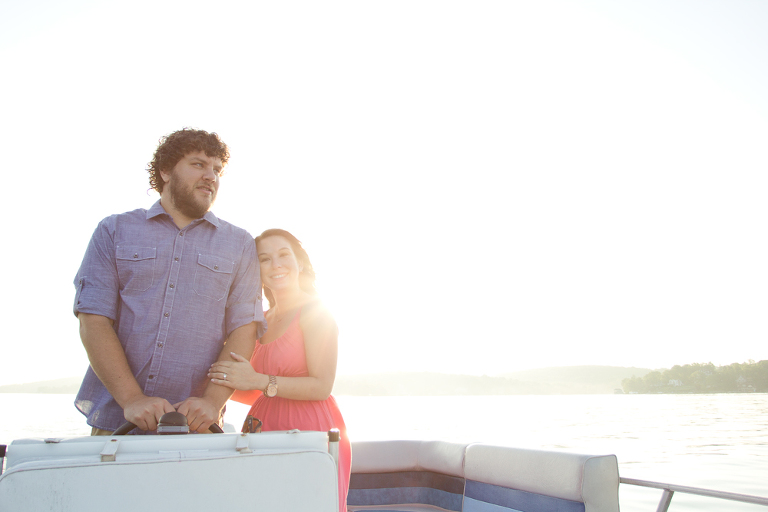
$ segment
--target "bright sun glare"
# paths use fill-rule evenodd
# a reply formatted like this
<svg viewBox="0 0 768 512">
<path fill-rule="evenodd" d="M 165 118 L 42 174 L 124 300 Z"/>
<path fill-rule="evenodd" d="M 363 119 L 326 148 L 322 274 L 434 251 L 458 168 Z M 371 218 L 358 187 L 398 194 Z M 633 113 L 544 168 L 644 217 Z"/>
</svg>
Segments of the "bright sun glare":
<svg viewBox="0 0 768 512">
<path fill-rule="evenodd" d="M 646 2 L 439 2 L 433 1 L 278 3 L 139 1 L 128 11 L 118 4 L 95 0 L 56 4 L 31 1 L 9 6 L 0 23 L 0 59 L 9 79 L 0 84 L 3 122 L 0 128 L 8 168 L 22 170 L 8 209 L 15 213 L 3 257 L 9 301 L 1 314 L 6 328 L 4 384 L 80 375 L 87 365 L 72 311 L 72 280 L 94 227 L 104 216 L 153 204 L 144 170 L 160 137 L 186 125 L 217 131 L 233 153 L 213 211 L 255 235 L 272 226 L 291 230 L 304 242 L 318 272 L 321 293 L 335 313 L 341 329 L 339 372 L 420 371 L 499 374 L 525 368 L 588 364 L 657 367 L 711 361 L 719 365 L 768 358 L 765 321 L 768 243 L 765 236 L 768 116 L 767 6 L 748 1 L 693 3 L 682 0 Z"/>
</svg>

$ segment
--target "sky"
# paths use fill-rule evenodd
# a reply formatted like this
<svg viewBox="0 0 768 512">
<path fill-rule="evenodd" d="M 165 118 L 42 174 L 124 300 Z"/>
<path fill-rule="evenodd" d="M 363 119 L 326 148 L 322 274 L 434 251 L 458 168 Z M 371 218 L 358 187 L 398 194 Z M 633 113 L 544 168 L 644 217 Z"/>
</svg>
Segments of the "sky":
<svg viewBox="0 0 768 512">
<path fill-rule="evenodd" d="M 768 359 L 768 254 L 766 189 L 768 185 L 768 3 L 757 0 L 432 1 L 428 0 L 292 2 L 188 1 L 0 0 L 0 141 L 6 188 L 3 242 L 2 385 L 82 375 L 88 364 L 72 309 L 75 274 L 97 222 L 111 214 L 153 205 L 146 169 L 161 136 L 187 126 L 218 132 L 232 152 L 213 212 L 255 235 L 273 226 L 288 229 L 304 242 L 317 271 L 319 291 L 340 325 L 338 374 L 420 371 L 494 375 L 550 366 L 603 365 L 661 368 L 697 362 L 729 363 Z"/>
</svg>

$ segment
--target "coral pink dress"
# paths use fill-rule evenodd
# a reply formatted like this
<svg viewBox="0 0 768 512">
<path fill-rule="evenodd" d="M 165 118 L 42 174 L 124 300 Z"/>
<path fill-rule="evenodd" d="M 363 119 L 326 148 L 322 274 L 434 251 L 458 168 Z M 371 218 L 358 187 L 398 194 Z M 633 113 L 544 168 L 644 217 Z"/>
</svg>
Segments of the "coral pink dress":
<svg viewBox="0 0 768 512">
<path fill-rule="evenodd" d="M 311 431 L 327 431 L 333 428 L 339 429 L 341 435 L 339 446 L 339 499 L 341 512 L 346 512 L 346 501 L 351 469 L 351 447 L 343 417 L 333 396 L 322 401 L 296 400 L 278 397 L 268 398 L 259 391 L 236 391 L 231 399 L 244 403 L 253 403 L 249 413 L 263 422 L 262 431 L 281 431 L 295 429 Z M 298 311 L 284 335 L 265 345 L 257 343 L 251 362 L 256 372 L 281 377 L 305 377 L 309 375 L 307 366 L 303 334 L 299 324 L 301 311 Z"/>
</svg>

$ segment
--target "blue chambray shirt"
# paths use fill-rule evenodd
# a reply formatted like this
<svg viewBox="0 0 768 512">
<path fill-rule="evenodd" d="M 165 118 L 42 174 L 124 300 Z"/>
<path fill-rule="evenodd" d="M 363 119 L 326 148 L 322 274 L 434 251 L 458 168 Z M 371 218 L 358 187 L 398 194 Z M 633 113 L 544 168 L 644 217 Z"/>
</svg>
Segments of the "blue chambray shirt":
<svg viewBox="0 0 768 512">
<path fill-rule="evenodd" d="M 108 217 L 100 222 L 92 237 L 74 282 L 76 289 L 74 312 L 101 315 L 111 319 L 134 375 L 147 396 L 163 397 L 173 404 L 192 396 L 201 396 L 207 384 L 207 370 L 217 358 L 227 337 L 237 328 L 252 322 L 258 322 L 258 337 L 267 329 L 262 309 L 260 272 L 253 239 L 247 231 L 219 219 L 211 212 L 180 230 L 158 201 L 149 210 L 141 209 Z M 88 425 L 112 431 L 124 423 L 124 413 L 89 366 L 75 402 L 76 407 L 86 416 Z"/>
</svg>

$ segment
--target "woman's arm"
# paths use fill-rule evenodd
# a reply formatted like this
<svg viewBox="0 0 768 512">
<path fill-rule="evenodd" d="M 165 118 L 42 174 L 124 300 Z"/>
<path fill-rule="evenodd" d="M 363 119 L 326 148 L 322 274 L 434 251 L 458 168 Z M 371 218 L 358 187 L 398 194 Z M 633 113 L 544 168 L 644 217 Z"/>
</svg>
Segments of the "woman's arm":
<svg viewBox="0 0 768 512">
<path fill-rule="evenodd" d="M 335 320 L 328 310 L 318 303 L 307 305 L 302 312 L 300 327 L 304 336 L 305 350 L 309 377 L 276 377 L 278 388 L 277 396 L 297 400 L 325 400 L 330 396 L 335 379 L 338 347 L 338 330 Z M 209 375 L 213 383 L 241 390 L 265 390 L 269 381 L 268 375 L 257 373 L 248 360 L 237 354 L 231 353 L 233 361 L 219 361 L 213 364 Z"/>
</svg>

